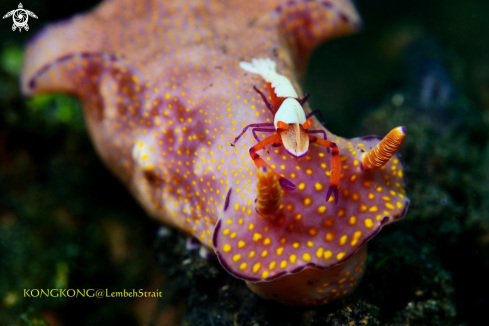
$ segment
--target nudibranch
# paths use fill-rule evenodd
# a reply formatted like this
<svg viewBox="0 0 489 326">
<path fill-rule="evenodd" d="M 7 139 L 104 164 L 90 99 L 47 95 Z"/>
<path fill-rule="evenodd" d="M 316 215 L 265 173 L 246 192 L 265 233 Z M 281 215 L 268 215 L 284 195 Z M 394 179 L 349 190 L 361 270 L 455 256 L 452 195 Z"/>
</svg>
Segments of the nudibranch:
<svg viewBox="0 0 489 326">
<path fill-rule="evenodd" d="M 215 251 L 222 266 L 231 274 L 246 281 L 250 288 L 263 297 L 291 305 L 319 305 L 351 293 L 364 273 L 367 243 L 386 224 L 401 218 L 406 212 L 409 202 L 404 189 L 403 164 L 395 153 L 406 132 L 402 127 L 394 129 L 381 141 L 376 137 L 344 139 L 324 129 L 315 117 L 311 117 L 312 127 L 325 133 L 325 138 L 338 146 L 341 169 L 336 206 L 333 196 L 326 202 L 324 194 L 331 175 L 331 154 L 326 147 L 310 144 L 305 156 L 295 158 L 283 147 L 271 147 L 261 157 L 270 166 L 255 167 L 248 152 L 257 142 L 251 134 L 244 134 L 234 148 L 231 144 L 236 136 L 249 123 L 272 123 L 266 104 L 253 88 L 265 89 L 265 82 L 261 76 L 246 71 L 238 65 L 256 58 L 272 58 L 278 71 L 290 80 L 295 90 L 300 93 L 297 77 L 302 73 L 312 49 L 325 40 L 356 31 L 360 25 L 360 18 L 349 0 L 244 1 L 106 0 L 93 11 L 47 27 L 28 45 L 21 82 L 23 93 L 29 96 L 49 92 L 62 92 L 75 95 L 81 100 L 88 129 L 97 151 L 110 170 L 126 185 L 150 216 L 193 235 L 206 247 Z M 281 188 L 279 177 L 286 178 L 298 186 L 294 191 Z"/>
</svg>

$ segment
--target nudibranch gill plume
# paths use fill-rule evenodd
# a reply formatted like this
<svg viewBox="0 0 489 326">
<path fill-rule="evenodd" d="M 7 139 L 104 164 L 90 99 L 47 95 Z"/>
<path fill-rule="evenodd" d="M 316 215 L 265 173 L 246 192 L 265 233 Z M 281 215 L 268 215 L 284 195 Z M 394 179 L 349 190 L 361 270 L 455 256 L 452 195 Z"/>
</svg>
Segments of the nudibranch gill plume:
<svg viewBox="0 0 489 326">
<path fill-rule="evenodd" d="M 337 146 L 341 171 L 338 175 L 338 193 L 327 200 L 325 193 L 330 185 L 332 153 L 325 147 L 310 142 L 307 152 L 295 157 L 283 147 L 269 147 L 259 153 L 266 164 L 257 168 L 250 156 L 250 149 L 257 144 L 253 133 L 245 133 L 233 148 L 234 138 L 250 123 L 272 123 L 272 117 L 262 98 L 253 88 L 266 89 L 266 82 L 261 76 L 242 69 L 239 62 L 252 62 L 252 58 L 271 58 L 280 74 L 286 77 L 300 96 L 301 90 L 297 82 L 313 49 L 325 40 L 354 32 L 360 27 L 360 18 L 349 0 L 246 1 L 106 0 L 91 12 L 46 27 L 27 47 L 21 84 L 24 94 L 30 96 L 50 92 L 64 92 L 76 96 L 81 100 L 88 129 L 97 151 L 109 169 L 126 185 L 151 217 L 187 232 L 216 253 L 222 266 L 231 274 L 246 281 L 251 289 L 263 297 L 291 305 L 320 305 L 349 294 L 357 285 L 365 269 L 366 242 L 378 233 L 383 225 L 402 218 L 409 204 L 404 188 L 403 164 L 395 153 L 405 133 L 404 127 L 395 128 L 382 140 L 376 137 L 345 139 L 330 133 L 312 116 L 310 127 L 324 132 L 324 138 Z M 297 186 L 293 191 L 279 185 L 282 177 Z M 258 130 L 257 137 L 264 140 L 267 136 Z M 310 114 L 308 103 L 304 103 L 305 114 Z"/>
</svg>

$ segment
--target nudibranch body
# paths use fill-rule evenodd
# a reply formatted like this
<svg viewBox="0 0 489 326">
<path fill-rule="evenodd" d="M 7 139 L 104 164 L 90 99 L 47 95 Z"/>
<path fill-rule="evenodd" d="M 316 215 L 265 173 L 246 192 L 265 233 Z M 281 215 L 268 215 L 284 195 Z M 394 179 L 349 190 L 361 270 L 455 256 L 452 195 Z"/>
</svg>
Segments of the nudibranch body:
<svg viewBox="0 0 489 326">
<path fill-rule="evenodd" d="M 270 113 L 252 87 L 264 88 L 264 81 L 260 76 L 248 73 L 239 67 L 239 62 L 259 58 L 273 58 L 281 74 L 285 75 L 299 92 L 296 75 L 302 71 L 312 49 L 324 40 L 353 32 L 359 27 L 360 20 L 352 4 L 348 0 L 310 1 L 188 1 L 124 0 L 104 2 L 91 13 L 49 26 L 36 37 L 27 49 L 22 80 L 22 91 L 29 96 L 49 92 L 65 92 L 79 97 L 83 104 L 87 125 L 96 149 L 106 164 L 125 184 L 152 217 L 187 232 L 215 251 L 223 267 L 232 274 L 249 282 L 249 286 L 262 296 L 293 305 L 313 305 L 322 304 L 350 293 L 362 276 L 365 260 L 365 243 L 385 225 L 402 217 L 409 203 L 404 190 L 403 166 L 396 154 L 381 167 L 383 154 L 389 154 L 404 130 L 398 129 L 378 147 L 379 139 L 374 137 L 345 139 L 328 132 L 312 116 L 313 128 L 324 130 L 328 140 L 337 144 L 340 153 L 341 169 L 338 204 L 325 200 L 324 192 L 329 183 L 330 154 L 326 148 L 312 144 L 304 157 L 294 158 L 282 147 L 273 148 L 261 157 L 278 173 L 298 186 L 291 192 L 277 187 L 277 177 L 270 169 L 256 168 L 247 152 L 257 141 L 249 134 L 243 136 L 235 148 L 230 146 L 237 134 L 249 123 L 272 123 Z M 368 171 L 363 162 L 379 168 Z"/>
</svg>

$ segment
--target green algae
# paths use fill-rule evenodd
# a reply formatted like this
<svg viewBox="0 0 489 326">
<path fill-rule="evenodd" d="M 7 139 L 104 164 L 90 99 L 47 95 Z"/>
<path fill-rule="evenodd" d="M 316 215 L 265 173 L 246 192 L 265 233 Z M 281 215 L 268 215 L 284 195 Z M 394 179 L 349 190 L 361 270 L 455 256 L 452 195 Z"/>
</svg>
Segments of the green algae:
<svg viewBox="0 0 489 326">
<path fill-rule="evenodd" d="M 9 45 L 4 48 L 1 54 L 0 61 L 1 65 L 2 65 L 1 69 L 13 77 L 19 77 L 21 71 L 23 59 L 23 50 L 20 46 L 16 45 Z"/>
</svg>

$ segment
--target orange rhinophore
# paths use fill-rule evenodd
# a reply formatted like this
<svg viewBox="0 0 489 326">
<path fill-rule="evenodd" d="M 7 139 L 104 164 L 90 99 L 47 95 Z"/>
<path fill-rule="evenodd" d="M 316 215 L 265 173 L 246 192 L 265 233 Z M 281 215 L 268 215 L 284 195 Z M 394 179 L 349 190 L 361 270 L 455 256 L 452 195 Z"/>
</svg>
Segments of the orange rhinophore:
<svg viewBox="0 0 489 326">
<path fill-rule="evenodd" d="M 276 63 L 269 58 L 254 59 L 250 62 L 241 62 L 240 67 L 249 72 L 260 75 L 266 82 L 272 103 L 269 103 L 263 93 L 256 89 L 272 114 L 274 119 L 274 123 L 266 123 L 250 124 L 244 128 L 231 145 L 234 146 L 241 136 L 251 127 L 255 138 L 259 143 L 249 149 L 249 154 L 258 168 L 267 167 L 277 175 L 280 185 L 287 190 L 292 190 L 296 188 L 294 184 L 274 171 L 256 152 L 271 144 L 275 147 L 283 145 L 288 153 L 296 157 L 301 157 L 307 154 L 310 143 L 315 143 L 321 146 L 332 149 L 330 185 L 326 197 L 327 202 L 333 193 L 337 204 L 338 199 L 338 188 L 341 170 L 341 164 L 338 147 L 335 143 L 327 140 L 326 133 L 322 130 L 308 130 L 312 125 L 310 118 L 316 111 L 306 115 L 302 106 L 307 101 L 308 95 L 300 99 L 288 78 L 276 72 Z M 277 132 L 261 141 L 256 136 L 255 131 L 268 132 Z M 325 139 L 310 135 L 322 133 Z"/>
<path fill-rule="evenodd" d="M 397 127 L 392 130 L 373 148 L 369 150 L 362 155 L 362 164 L 364 170 L 372 170 L 380 167 L 386 164 L 392 157 L 397 151 L 400 147 L 405 137 L 406 131 L 406 127 Z"/>
<path fill-rule="evenodd" d="M 265 167 L 257 169 L 257 190 L 256 209 L 258 213 L 264 216 L 270 216 L 274 214 L 279 208 L 282 200 L 282 190 L 279 182 L 277 177 L 273 171 Z"/>
</svg>

